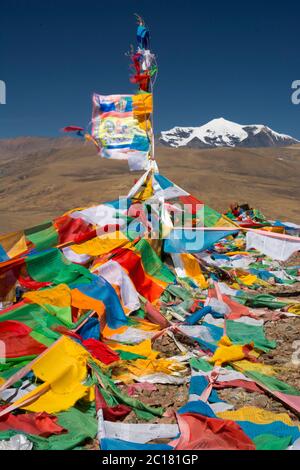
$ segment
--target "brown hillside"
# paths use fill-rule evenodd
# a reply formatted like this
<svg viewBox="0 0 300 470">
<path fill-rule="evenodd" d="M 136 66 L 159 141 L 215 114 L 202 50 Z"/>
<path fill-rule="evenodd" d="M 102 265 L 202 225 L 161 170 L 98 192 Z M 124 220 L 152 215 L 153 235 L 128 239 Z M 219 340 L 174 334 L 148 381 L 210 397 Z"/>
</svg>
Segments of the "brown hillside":
<svg viewBox="0 0 300 470">
<path fill-rule="evenodd" d="M 52 139 L 34 138 L 27 137 L 0 141 L 0 233 L 26 227 L 48 220 L 65 212 L 72 208 L 95 204 L 125 195 L 139 174 L 129 172 L 126 162 L 101 159 L 97 156 L 93 145 L 69 138 Z M 299 203 L 300 197 L 300 145 L 286 148 L 232 149 L 225 148 L 204 150 L 157 148 L 157 160 L 161 173 L 214 208 L 221 211 L 225 210 L 232 201 L 247 202 L 263 211 L 270 218 L 278 218 L 300 223 Z"/>
</svg>

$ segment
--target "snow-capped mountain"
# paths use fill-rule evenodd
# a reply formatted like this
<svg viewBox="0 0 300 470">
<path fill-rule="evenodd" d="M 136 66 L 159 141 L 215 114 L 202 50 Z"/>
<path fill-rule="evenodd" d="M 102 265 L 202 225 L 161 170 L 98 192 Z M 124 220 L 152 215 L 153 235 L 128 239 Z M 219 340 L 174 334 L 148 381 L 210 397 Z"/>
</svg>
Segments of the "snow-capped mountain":
<svg viewBox="0 0 300 470">
<path fill-rule="evenodd" d="M 207 148 L 214 147 L 278 147 L 300 143 L 300 141 L 288 135 L 278 133 L 266 126 L 262 125 L 241 125 L 227 120 L 223 118 L 218 118 L 210 121 L 205 125 L 198 127 L 175 127 L 167 131 L 162 131 L 159 140 L 161 144 L 171 147 Z"/>
</svg>

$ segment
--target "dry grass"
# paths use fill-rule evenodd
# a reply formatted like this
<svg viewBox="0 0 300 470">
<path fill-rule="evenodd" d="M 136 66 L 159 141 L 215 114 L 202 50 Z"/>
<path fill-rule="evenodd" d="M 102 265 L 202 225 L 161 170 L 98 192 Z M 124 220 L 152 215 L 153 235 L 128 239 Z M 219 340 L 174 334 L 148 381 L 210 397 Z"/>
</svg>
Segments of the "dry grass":
<svg viewBox="0 0 300 470">
<path fill-rule="evenodd" d="M 73 208 L 96 204 L 125 195 L 140 174 L 128 172 L 127 162 L 102 160 L 97 156 L 93 145 L 72 139 L 56 139 L 20 138 L 13 140 L 0 142 L 0 231 L 4 232 L 31 226 L 59 215 Z M 210 206 L 221 211 L 225 210 L 232 201 L 247 202 L 263 211 L 267 217 L 293 221 L 300 224 L 299 204 L 300 194 L 300 146 L 282 148 L 234 149 L 213 149 L 205 150 L 157 148 L 157 160 L 161 173 L 175 182 Z"/>
</svg>

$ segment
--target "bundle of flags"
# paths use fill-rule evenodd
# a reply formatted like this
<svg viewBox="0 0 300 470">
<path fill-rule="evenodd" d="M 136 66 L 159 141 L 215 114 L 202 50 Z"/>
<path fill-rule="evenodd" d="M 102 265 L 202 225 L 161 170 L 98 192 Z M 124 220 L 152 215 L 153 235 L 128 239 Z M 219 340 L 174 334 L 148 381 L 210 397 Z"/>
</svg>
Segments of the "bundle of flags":
<svg viewBox="0 0 300 470">
<path fill-rule="evenodd" d="M 152 94 L 147 92 L 134 95 L 112 95 L 106 96 L 95 94 L 93 96 L 93 104 L 92 127 L 91 135 L 99 148 L 100 155 L 105 158 L 122 159 L 128 160 L 130 170 L 138 170 L 147 169 L 151 144 L 151 132 L 152 134 L 151 122 L 149 118 L 152 111 Z"/>
<path fill-rule="evenodd" d="M 96 145 L 99 155 L 104 158 L 123 160 L 127 160 L 130 171 L 147 170 L 150 166 L 150 161 L 153 157 L 154 151 L 154 139 L 151 116 L 153 111 L 153 101 L 152 92 L 157 70 L 155 55 L 150 51 L 150 33 L 142 18 L 137 15 L 137 50 L 130 53 L 134 73 L 131 77 L 131 82 L 138 85 L 138 91 L 134 94 L 124 94 L 102 95 L 94 93 L 92 99 L 93 108 L 91 122 L 91 131 L 83 133 L 84 129 L 78 126 L 66 126 L 62 131 L 67 132 L 74 132 L 92 142 Z"/>
<path fill-rule="evenodd" d="M 154 163 L 135 184 L 126 197 L 94 206 L 72 210 L 62 216 L 30 229 L 1 236 L 0 290 L 0 442 L 8 449 L 15 434 L 25 435 L 32 449 L 60 449 L 87 448 L 95 439 L 101 449 L 160 449 L 165 450 L 208 449 L 284 449 L 297 447 L 300 435 L 298 423 L 293 414 L 271 412 L 254 406 L 237 406 L 219 397 L 218 390 L 226 388 L 242 388 L 246 393 L 267 394 L 297 414 L 300 410 L 300 391 L 279 379 L 276 368 L 263 362 L 262 355 L 276 348 L 276 342 L 267 339 L 263 326 L 266 319 L 300 315 L 300 302 L 280 299 L 254 290 L 263 288 L 267 290 L 277 284 L 291 285 L 300 279 L 297 265 L 286 268 L 257 250 L 249 247 L 248 232 L 267 239 L 282 246 L 273 257 L 283 257 L 287 246 L 299 247 L 297 237 L 272 231 L 273 224 L 252 230 L 239 227 L 237 222 L 210 208 L 159 173 Z M 138 398 L 140 390 L 156 391 L 161 385 L 176 389 L 189 384 L 189 395 L 184 406 L 167 408 L 149 405 Z M 168 337 L 177 353 L 167 354 L 159 347 L 160 339 Z M 139 419 L 139 424 L 124 419 L 133 412 Z M 168 425 L 163 422 L 164 414 L 172 418 Z M 191 241 L 190 233 L 202 233 Z"/>
</svg>

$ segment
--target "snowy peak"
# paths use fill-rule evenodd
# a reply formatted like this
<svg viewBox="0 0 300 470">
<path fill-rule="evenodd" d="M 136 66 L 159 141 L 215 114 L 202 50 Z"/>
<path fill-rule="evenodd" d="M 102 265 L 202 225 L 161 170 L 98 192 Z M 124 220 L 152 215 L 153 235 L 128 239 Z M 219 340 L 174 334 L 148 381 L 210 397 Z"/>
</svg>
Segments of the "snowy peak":
<svg viewBox="0 0 300 470">
<path fill-rule="evenodd" d="M 210 121 L 205 125 L 198 127 L 175 127 L 167 131 L 162 131 L 159 141 L 164 145 L 175 148 L 180 147 L 202 148 L 221 147 L 259 147 L 282 146 L 296 144 L 300 142 L 288 135 L 278 133 L 266 126 L 262 125 L 241 125 L 225 119 L 221 117 Z"/>
</svg>

